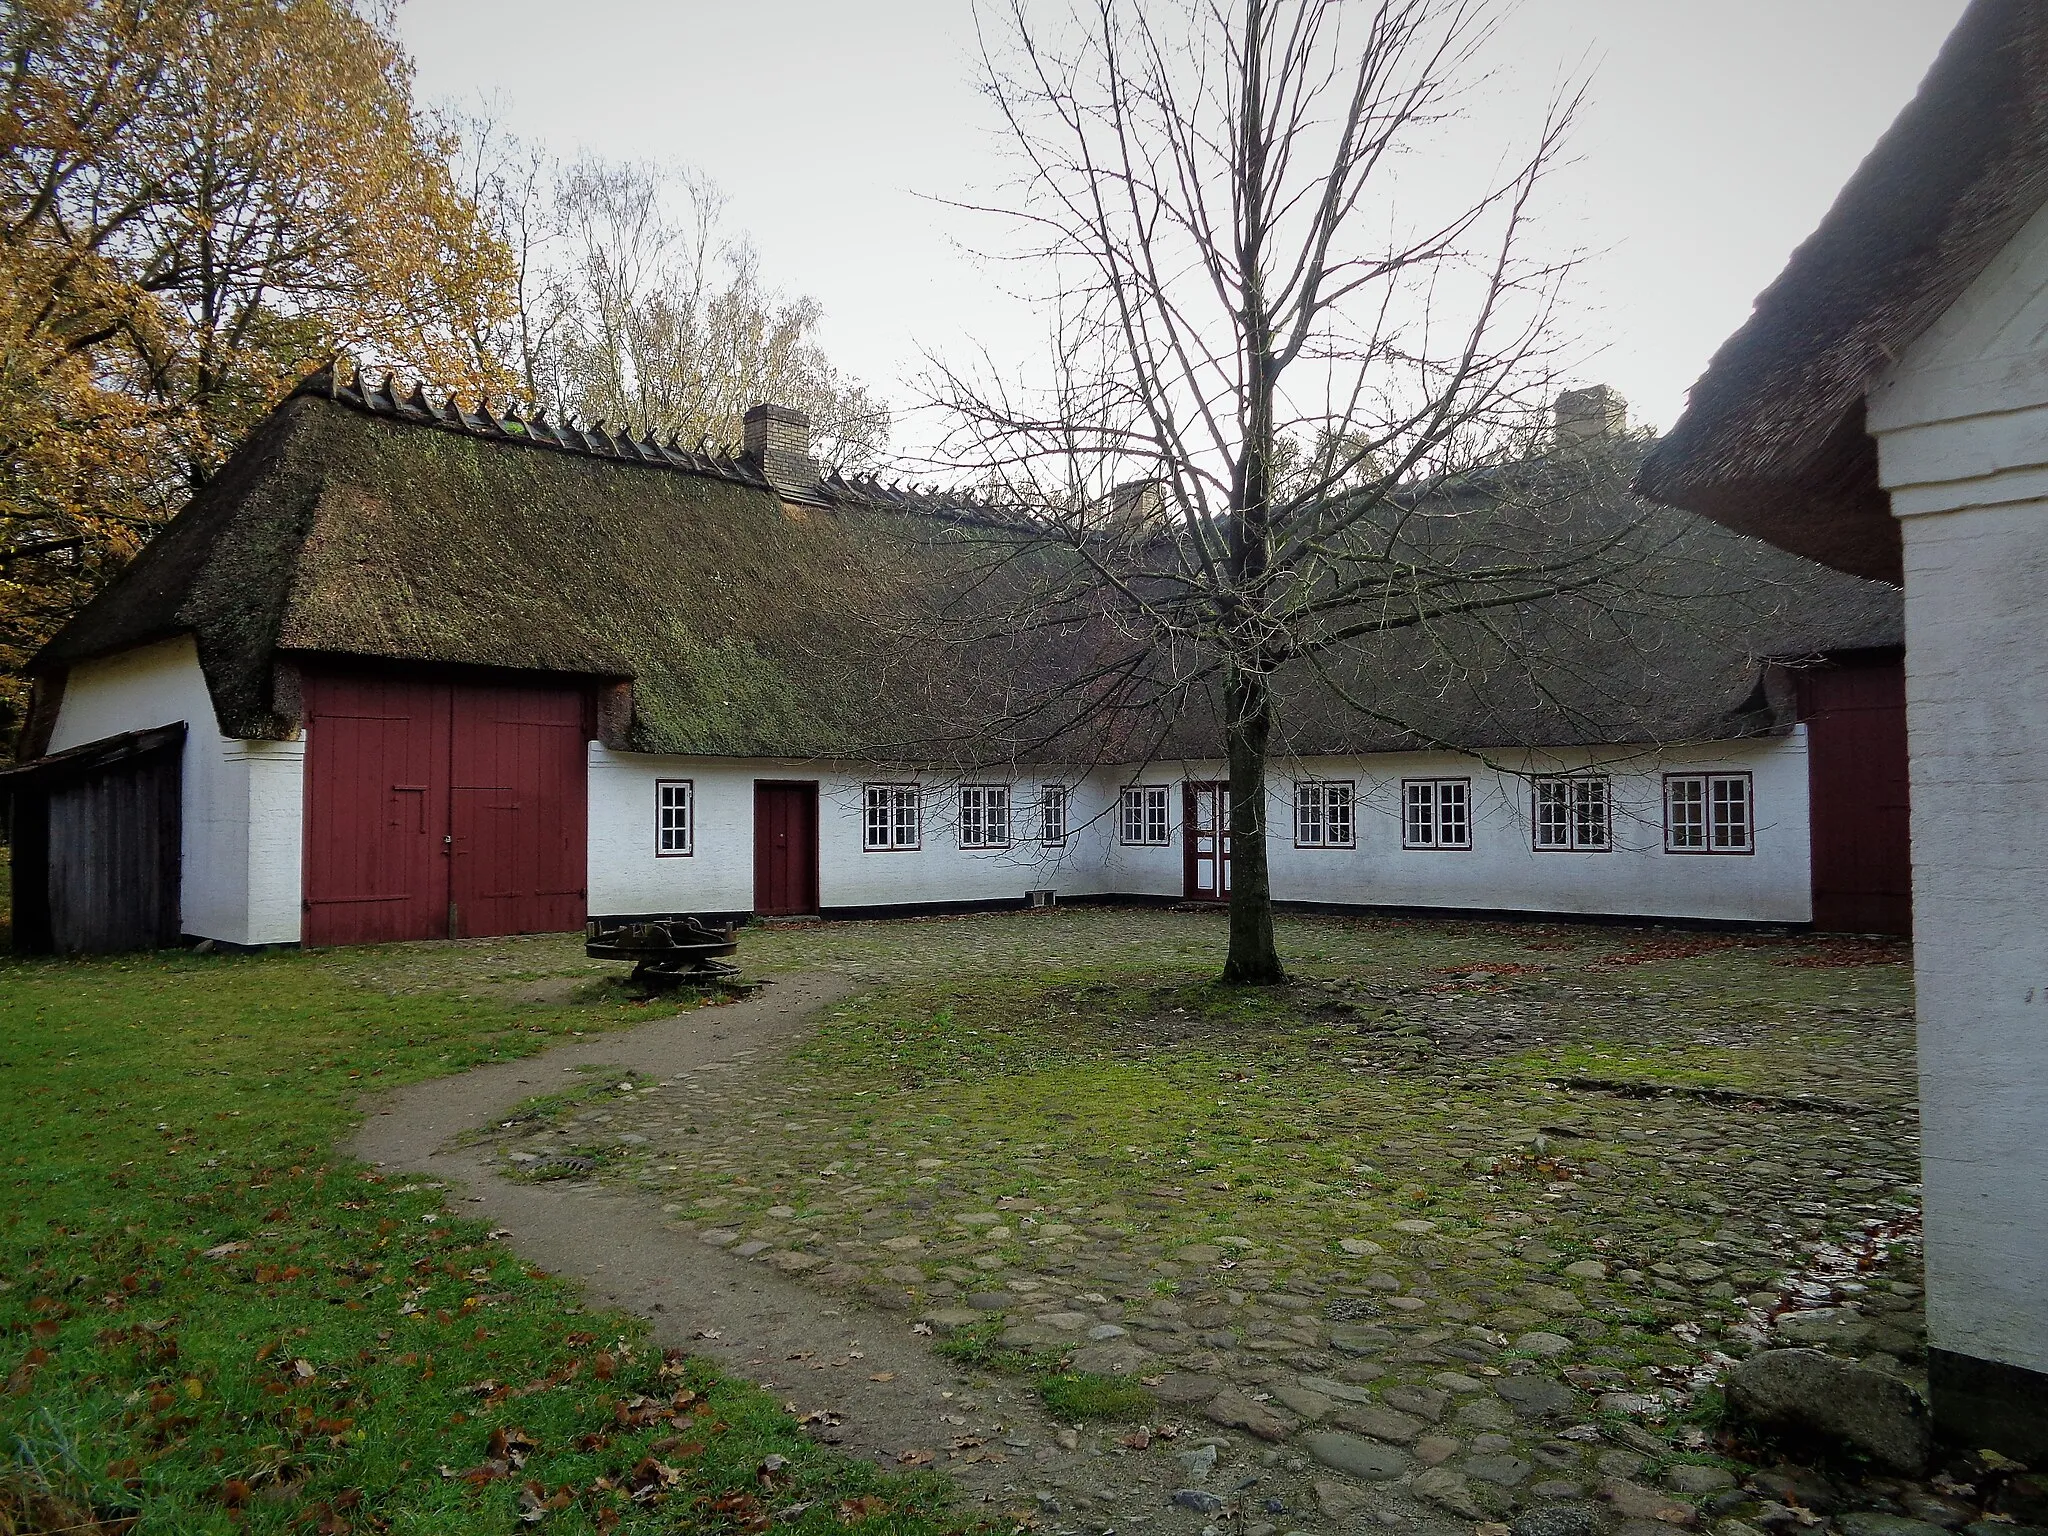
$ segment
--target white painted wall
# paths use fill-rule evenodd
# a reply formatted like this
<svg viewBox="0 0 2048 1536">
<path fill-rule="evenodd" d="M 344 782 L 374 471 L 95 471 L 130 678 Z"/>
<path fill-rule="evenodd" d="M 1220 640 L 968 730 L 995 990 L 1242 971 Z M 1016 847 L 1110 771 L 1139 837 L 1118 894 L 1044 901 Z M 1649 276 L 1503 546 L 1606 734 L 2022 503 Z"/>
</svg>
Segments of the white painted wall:
<svg viewBox="0 0 2048 1536">
<path fill-rule="evenodd" d="M 239 741 L 221 736 L 191 638 L 183 636 L 75 667 L 68 678 L 48 750 L 55 752 L 122 733 L 185 721 L 182 798 L 181 927 L 186 934 L 240 944 L 293 943 L 300 938 L 303 771 L 304 742 Z"/>
<path fill-rule="evenodd" d="M 1412 754 L 1275 766 L 1268 809 L 1274 894 L 1285 901 L 1788 922 L 1809 919 L 1811 883 L 1804 729 L 1787 738 L 1649 753 L 1617 749 L 1518 759 L 1495 769 L 1452 754 Z M 592 748 L 590 906 L 593 914 L 751 909 L 753 784 L 756 779 L 814 780 L 820 784 L 820 900 L 826 908 L 1017 899 L 1033 887 L 1052 887 L 1065 898 L 1099 894 L 1182 896 L 1181 783 L 1223 777 L 1221 763 L 1162 763 L 1140 773 L 1036 774 L 1011 781 L 1014 846 L 1004 851 L 965 850 L 958 845 L 958 779 L 923 776 L 923 839 L 916 850 L 877 852 L 862 849 L 863 789 L 869 781 L 908 782 L 918 776 L 845 767 L 616 754 Z M 1663 846 L 1662 773 L 1743 770 L 1752 774 L 1757 827 L 1752 855 L 1667 854 Z M 1604 766 L 1613 785 L 1615 847 L 1604 853 L 1534 851 L 1527 772 L 1557 772 Z M 1463 777 L 1473 780 L 1473 847 L 1461 851 L 1402 848 L 1401 781 L 1410 778 Z M 1359 806 L 1355 848 L 1301 849 L 1293 846 L 1293 783 L 1296 775 L 1355 782 Z M 689 779 L 696 794 L 696 853 L 686 859 L 655 854 L 655 785 L 662 779 Z M 1172 832 L 1165 846 L 1121 844 L 1116 810 L 1124 782 L 1167 785 Z M 1038 786 L 1057 781 L 1070 788 L 1070 834 L 1065 848 L 1047 849 L 1031 840 Z"/>
<path fill-rule="evenodd" d="M 1907 691 L 1930 1343 L 1961 1354 L 2048 1372 L 2048 1074 L 2048 662 L 2048 227 L 2045 209 L 1895 367 L 1869 399 L 1869 419 L 1904 544 Z"/>
<path fill-rule="evenodd" d="M 1799 922 L 1811 913 L 1804 738 L 1785 739 L 1645 755 L 1616 750 L 1490 768 L 1449 754 L 1415 754 L 1275 766 L 1269 810 L 1274 891 L 1278 899 L 1355 904 Z M 1221 763 L 1158 763 L 1134 781 L 1167 786 L 1172 835 L 1165 846 L 1122 845 L 1117 806 L 1128 771 L 1042 772 L 976 780 L 1010 784 L 1014 842 L 1002 851 L 959 846 L 957 777 L 922 775 L 923 837 L 915 850 L 863 849 L 863 790 L 870 781 L 904 782 L 920 776 L 842 765 L 618 753 L 589 747 L 589 910 L 594 914 L 751 911 L 755 781 L 814 780 L 820 788 L 820 896 L 826 909 L 1020 900 L 1031 888 L 1053 888 L 1065 899 L 1107 894 L 1177 898 L 1183 893 L 1182 782 L 1223 777 Z M 305 742 L 240 742 L 220 737 L 189 637 L 77 667 L 67 686 L 52 749 L 179 720 L 187 721 L 183 926 L 191 934 L 253 945 L 299 939 Z M 1662 852 L 1661 771 L 1740 768 L 1754 773 L 1758 849 L 1753 855 L 1672 855 Z M 1614 783 L 1616 849 L 1600 854 L 1531 851 L 1528 784 L 1508 769 L 1559 771 L 1601 762 Z M 1474 845 L 1470 850 L 1412 851 L 1401 848 L 1401 779 L 1457 776 L 1473 780 Z M 1297 774 L 1357 784 L 1357 845 L 1347 850 L 1293 847 L 1293 781 Z M 656 783 L 689 779 L 695 795 L 694 852 L 681 858 L 656 854 Z M 1049 782 L 1069 789 L 1067 843 L 1051 848 L 1036 841 L 1038 791 Z"/>
</svg>

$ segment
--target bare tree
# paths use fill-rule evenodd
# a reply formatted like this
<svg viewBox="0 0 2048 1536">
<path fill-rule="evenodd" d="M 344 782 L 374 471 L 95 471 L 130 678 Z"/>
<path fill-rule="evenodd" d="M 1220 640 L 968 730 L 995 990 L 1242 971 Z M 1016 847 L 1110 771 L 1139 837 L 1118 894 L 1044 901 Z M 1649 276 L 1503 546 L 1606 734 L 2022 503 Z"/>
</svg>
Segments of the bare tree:
<svg viewBox="0 0 2048 1536">
<path fill-rule="evenodd" d="M 1021 384 L 990 367 L 935 364 L 929 394 L 952 424 L 936 458 L 973 466 L 1005 500 L 1028 509 L 977 533 L 1008 571 L 971 590 L 1004 593 L 1012 634 L 1032 623 L 1093 635 L 1083 676 L 1013 712 L 1038 715 L 1048 736 L 1071 730 L 1080 714 L 1171 723 L 1197 701 L 1214 704 L 1228 761 L 1234 858 L 1227 982 L 1281 981 L 1266 860 L 1267 772 L 1283 695 L 1306 687 L 1368 716 L 1384 711 L 1360 647 L 1398 630 L 1511 656 L 1515 632 L 1486 615 L 1606 586 L 1643 554 L 1612 528 L 1575 538 L 1558 509 L 1616 477 L 1584 454 L 1535 472 L 1499 468 L 1533 463 L 1553 388 L 1554 306 L 1570 262 L 1529 255 L 1536 194 L 1558 158 L 1579 97 L 1568 89 L 1490 176 L 1461 188 L 1425 150 L 1475 83 L 1497 14 L 1489 0 L 1075 0 L 1054 12 L 1025 0 L 981 13 L 985 86 L 1022 166 L 1014 201 L 987 211 L 1012 219 L 1033 269 L 1052 275 L 1050 372 Z"/>
<path fill-rule="evenodd" d="M 565 166 L 507 134 L 485 115 L 468 123 L 466 167 L 470 184 L 517 267 L 515 314 L 479 347 L 519 368 L 529 398 L 545 408 L 661 436 L 735 442 L 744 410 L 765 400 L 808 410 L 826 459 L 856 469 L 872 466 L 888 442 L 891 414 L 876 394 L 835 367 L 816 338 L 823 308 L 812 297 L 787 295 L 768 286 L 751 242 L 727 230 L 724 195 L 706 175 L 686 166 L 585 157 Z"/>
</svg>

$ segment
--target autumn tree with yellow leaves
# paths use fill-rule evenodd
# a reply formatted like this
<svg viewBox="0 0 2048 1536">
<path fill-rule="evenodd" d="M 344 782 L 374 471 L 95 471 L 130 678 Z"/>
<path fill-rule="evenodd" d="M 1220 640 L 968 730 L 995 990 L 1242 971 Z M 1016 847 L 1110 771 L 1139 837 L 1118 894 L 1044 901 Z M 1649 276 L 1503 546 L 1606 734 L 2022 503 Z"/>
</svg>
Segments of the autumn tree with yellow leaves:
<svg viewBox="0 0 2048 1536">
<path fill-rule="evenodd" d="M 330 0 L 0 0 L 0 596 L 0 688 L 10 690 L 21 663 L 90 589 L 211 473 L 253 422 L 306 371 L 341 351 L 407 365 L 454 389 L 506 392 L 516 383 L 491 350 L 513 303 L 512 255 L 450 173 L 454 133 L 413 103 L 412 74 L 388 9 Z"/>
</svg>

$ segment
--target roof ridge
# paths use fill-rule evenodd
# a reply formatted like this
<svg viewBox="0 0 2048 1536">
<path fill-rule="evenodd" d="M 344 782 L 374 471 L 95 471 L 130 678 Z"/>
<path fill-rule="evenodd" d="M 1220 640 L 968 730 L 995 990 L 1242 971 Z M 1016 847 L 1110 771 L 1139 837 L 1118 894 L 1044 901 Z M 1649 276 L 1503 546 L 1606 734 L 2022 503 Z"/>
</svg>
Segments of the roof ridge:
<svg viewBox="0 0 2048 1536">
<path fill-rule="evenodd" d="M 479 397 L 473 410 L 464 408 L 451 390 L 437 407 L 428 396 L 424 381 L 415 380 L 409 393 L 401 395 L 397 375 L 387 370 L 381 384 L 372 384 L 367 370 L 350 359 L 340 358 L 313 371 L 291 391 L 291 396 L 314 396 L 332 400 L 368 414 L 514 444 L 710 477 L 761 489 L 775 489 L 738 448 L 701 441 L 695 450 L 684 448 L 673 434 L 665 445 L 649 434 L 637 439 L 628 431 L 612 431 L 601 421 L 579 427 L 571 416 L 551 423 L 544 408 L 534 408 L 526 415 L 515 401 L 495 410 L 488 396 Z"/>
</svg>

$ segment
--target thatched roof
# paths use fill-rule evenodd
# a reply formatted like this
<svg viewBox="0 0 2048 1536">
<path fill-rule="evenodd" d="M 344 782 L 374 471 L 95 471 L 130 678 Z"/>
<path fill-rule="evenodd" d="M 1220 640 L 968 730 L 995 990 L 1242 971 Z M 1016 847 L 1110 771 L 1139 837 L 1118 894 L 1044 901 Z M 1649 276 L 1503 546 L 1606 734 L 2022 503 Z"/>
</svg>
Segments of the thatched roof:
<svg viewBox="0 0 2048 1536">
<path fill-rule="evenodd" d="M 1152 712 L 1077 709 L 1129 638 L 1085 597 L 1073 621 L 996 628 L 975 624 L 976 607 L 1000 614 L 1054 551 L 1004 558 L 1006 514 L 972 499 L 829 476 L 803 501 L 785 501 L 744 458 L 449 407 L 318 376 L 281 405 L 185 511 L 35 661 L 52 682 L 74 663 L 180 633 L 193 634 L 222 730 L 241 737 L 283 737 L 298 726 L 292 664 L 325 657 L 539 670 L 631 684 L 631 718 L 608 718 L 609 744 L 634 751 L 961 764 L 1008 760 L 1132 762 L 1156 750 L 1199 758 L 1218 755 L 1216 715 L 1202 690 Z M 1640 528 L 1644 555 L 1628 605 L 1561 597 L 1347 649 L 1330 672 L 1374 712 L 1360 715 L 1298 667 L 1283 678 L 1282 742 L 1303 755 L 1438 745 L 1478 747 L 1718 739 L 1784 727 L 1790 715 L 1761 685 L 1769 659 L 1899 643 L 1897 594 L 1807 564 L 1684 514 L 1648 509 L 1620 492 L 1633 462 L 1566 509 L 1576 537 Z M 1446 496 L 1449 537 L 1488 527 L 1483 479 Z"/>
<path fill-rule="evenodd" d="M 1750 318 L 1720 349 L 1692 391 L 1687 411 L 1644 467 L 1636 488 L 1649 498 L 1701 513 L 1841 570 L 1896 583 L 1900 578 L 1899 534 L 1878 481 L 1875 450 L 1862 422 L 1865 393 L 1896 357 L 1949 307 L 2048 198 L 2048 7 L 2035 0 L 1973 0 L 1913 98 L 1845 186 L 1827 215 L 1757 302 Z"/>
</svg>

